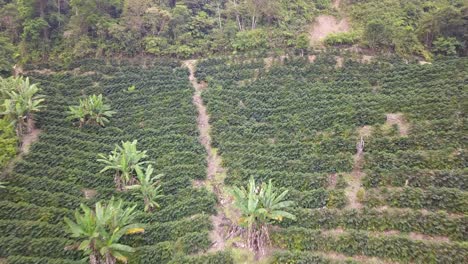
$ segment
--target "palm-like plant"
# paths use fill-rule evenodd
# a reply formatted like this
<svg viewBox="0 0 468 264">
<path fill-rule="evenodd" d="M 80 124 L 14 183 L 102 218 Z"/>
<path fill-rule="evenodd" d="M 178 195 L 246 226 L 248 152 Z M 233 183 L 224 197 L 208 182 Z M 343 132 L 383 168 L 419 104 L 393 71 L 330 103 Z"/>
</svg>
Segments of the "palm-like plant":
<svg viewBox="0 0 468 264">
<path fill-rule="evenodd" d="M 122 200 L 116 201 L 112 198 L 107 205 L 102 205 L 101 202 L 96 203 L 94 211 L 82 203 L 81 206 L 82 214 L 79 210 L 75 210 L 74 221 L 68 218 L 64 219 L 68 229 L 72 237 L 80 239 L 80 243 L 77 249 L 82 251 L 89 256 L 89 260 L 91 264 L 102 264 L 100 263 L 112 264 L 118 261 L 127 262 L 127 254 L 135 251 L 132 247 L 118 243 L 123 235 L 145 232 L 141 224 L 135 224 L 135 210 L 136 206 L 124 208 Z"/>
<path fill-rule="evenodd" d="M 15 126 L 17 135 L 20 139 L 25 133 L 29 133 L 32 127 L 32 113 L 40 111 L 43 107 L 44 99 L 42 95 L 37 95 L 40 89 L 36 84 L 30 84 L 29 78 L 18 77 L 16 78 L 2 79 L 0 87 L 1 93 L 5 100 L 4 100 L 1 114 L 7 117 Z"/>
<path fill-rule="evenodd" d="M 164 196 L 160 194 L 160 189 L 159 180 L 162 176 L 162 174 L 157 175 L 153 177 L 153 169 L 152 165 L 148 165 L 148 166 L 144 172 L 139 166 L 136 167 L 136 171 L 137 177 L 139 184 L 132 185 L 125 187 L 129 190 L 136 190 L 140 191 L 134 195 L 143 199 L 145 206 L 144 208 L 145 212 L 152 211 L 156 208 L 160 207 L 157 201 Z"/>
<path fill-rule="evenodd" d="M 68 120 L 78 120 L 80 129 L 84 124 L 93 124 L 103 126 L 109 122 L 109 118 L 113 116 L 117 112 L 111 111 L 111 107 L 107 104 L 104 103 L 103 99 L 102 94 L 98 95 L 92 95 L 84 99 L 80 99 L 79 106 L 70 106 L 68 113 Z"/>
<path fill-rule="evenodd" d="M 280 193 L 274 188 L 271 179 L 268 184 L 262 183 L 262 186 L 257 186 L 254 179 L 251 177 L 247 190 L 243 187 L 239 188 L 235 186 L 231 191 L 235 201 L 235 205 L 241 212 L 242 216 L 239 224 L 247 228 L 247 241 L 248 247 L 255 251 L 264 253 L 265 244 L 269 242 L 269 226 L 276 221 L 282 221 L 284 218 L 295 219 L 294 215 L 285 211 L 295 204 L 291 201 L 284 200 L 288 192 L 287 190 Z"/>
<path fill-rule="evenodd" d="M 122 190 L 123 187 L 135 182 L 135 171 L 137 167 L 151 162 L 142 160 L 148 157 L 147 156 L 146 151 L 141 151 L 137 150 L 137 139 L 132 142 L 126 141 L 127 142 L 122 142 L 122 146 L 116 145 L 115 149 L 109 154 L 107 156 L 103 154 L 99 154 L 97 161 L 104 163 L 106 166 L 99 172 L 102 173 L 109 170 L 115 170 L 115 175 L 114 179 L 118 190 Z"/>
</svg>

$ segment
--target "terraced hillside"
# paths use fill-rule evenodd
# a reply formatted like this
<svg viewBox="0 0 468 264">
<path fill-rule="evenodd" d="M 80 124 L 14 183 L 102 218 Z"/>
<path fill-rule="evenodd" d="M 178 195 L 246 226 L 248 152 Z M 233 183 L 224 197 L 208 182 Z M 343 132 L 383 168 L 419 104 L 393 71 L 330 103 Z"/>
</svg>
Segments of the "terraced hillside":
<svg viewBox="0 0 468 264">
<path fill-rule="evenodd" d="M 317 263 L 344 262 L 348 258 L 359 263 L 409 262 L 416 263 L 466 263 L 468 259 L 468 186 L 466 140 L 467 76 L 468 59 L 450 59 L 423 65 L 384 60 L 370 64 L 362 64 L 346 58 L 342 66 L 333 55 L 322 54 L 313 58 L 313 63 L 301 58 L 269 60 L 266 68 L 263 60 L 210 59 L 199 62 L 197 69 L 197 78 L 209 84 L 202 97 L 208 108 L 212 125 L 213 145 L 217 148 L 227 172 L 226 184 L 245 185 L 250 176 L 260 180 L 273 179 L 279 186 L 290 189 L 290 198 L 296 202 L 296 221 L 285 221 L 272 237 L 273 245 L 277 249 L 273 263 Z"/>
<path fill-rule="evenodd" d="M 73 243 L 64 229 L 63 216 L 70 216 L 80 203 L 92 205 L 99 200 L 107 200 L 112 196 L 139 204 L 140 212 L 138 220 L 146 224 L 145 234 L 125 238 L 126 242 L 138 249 L 131 263 L 186 263 L 211 259 L 215 261 L 228 262 L 229 258 L 221 253 L 202 257 L 189 257 L 188 255 L 206 251 L 210 246 L 209 231 L 212 227 L 208 216 L 215 213 L 216 196 L 204 189 L 192 188 L 192 180 L 206 178 L 205 149 L 199 144 L 196 120 L 196 110 L 192 103 L 193 91 L 188 79 L 188 71 L 176 63 L 164 63 L 147 68 L 124 66 L 108 66 L 94 62 L 81 65 L 81 74 L 34 74 L 33 80 L 40 83 L 47 100 L 47 109 L 39 115 L 37 125 L 42 131 L 39 139 L 7 177 L 8 187 L 0 192 L 0 258 L 10 263 L 76 263 L 84 257 L 81 252 L 71 250 Z M 162 188 L 164 195 L 160 208 L 153 213 L 143 213 L 143 203 L 128 192 L 116 192 L 112 173 L 98 174 L 103 165 L 96 163 L 98 153 L 107 153 L 122 141 L 138 139 L 138 149 L 148 150 L 149 159 L 154 161 L 157 173 L 163 173 Z M 90 127 L 78 128 L 65 119 L 69 105 L 76 104 L 80 96 L 103 93 L 106 100 L 117 113 L 106 128 Z M 127 88 L 133 85 L 137 88 L 133 91 Z"/>
</svg>

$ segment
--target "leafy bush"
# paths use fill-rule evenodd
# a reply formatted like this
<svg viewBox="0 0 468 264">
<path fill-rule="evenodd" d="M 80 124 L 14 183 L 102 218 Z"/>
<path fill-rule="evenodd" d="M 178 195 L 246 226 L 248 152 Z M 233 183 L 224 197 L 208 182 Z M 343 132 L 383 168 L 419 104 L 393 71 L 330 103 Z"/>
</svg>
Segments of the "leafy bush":
<svg viewBox="0 0 468 264">
<path fill-rule="evenodd" d="M 15 155 L 17 151 L 16 147 L 17 145 L 17 140 L 14 128 L 8 121 L 4 119 L 0 119 L 0 170 L 2 170 L 6 165 Z"/>
<path fill-rule="evenodd" d="M 256 30 L 241 31 L 236 34 L 236 38 L 233 41 L 232 45 L 235 50 L 241 51 L 245 51 L 257 49 L 262 49 L 266 48 L 268 43 L 267 38 L 266 32 L 261 29 L 254 29 Z"/>
<path fill-rule="evenodd" d="M 272 239 L 275 245 L 285 249 L 294 250 L 333 251 L 349 255 L 358 255 L 362 254 L 397 261 L 425 263 L 463 263 L 467 256 L 467 245 L 463 243 L 445 243 L 447 242 L 436 243 L 424 241 L 413 240 L 405 236 L 395 235 L 378 236 L 365 232 L 352 230 L 336 235 L 327 235 L 323 234 L 318 230 L 310 230 L 299 228 L 290 228 L 292 229 L 282 230 L 272 235 Z"/>
<path fill-rule="evenodd" d="M 330 34 L 324 39 L 324 43 L 331 46 L 338 45 L 350 45 L 355 44 L 360 41 L 360 37 L 357 33 L 353 31 L 354 32 L 343 32 Z"/>
</svg>

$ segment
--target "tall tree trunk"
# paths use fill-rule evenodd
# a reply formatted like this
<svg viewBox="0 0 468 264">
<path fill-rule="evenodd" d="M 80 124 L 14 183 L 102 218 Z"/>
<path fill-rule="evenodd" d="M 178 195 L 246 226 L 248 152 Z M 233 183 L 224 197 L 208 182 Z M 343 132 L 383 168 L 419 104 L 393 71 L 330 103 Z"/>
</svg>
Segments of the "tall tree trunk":
<svg viewBox="0 0 468 264">
<path fill-rule="evenodd" d="M 217 8 L 218 18 L 219 28 L 222 29 L 221 15 L 220 12 L 220 4 L 221 3 L 217 2 Z"/>
<path fill-rule="evenodd" d="M 95 248 L 95 242 L 96 241 L 92 240 L 89 246 L 90 250 L 91 248 L 91 253 L 89 257 L 90 264 L 101 264 L 99 251 Z"/>
<path fill-rule="evenodd" d="M 105 260 L 105 264 L 115 264 L 116 262 L 116 258 L 113 256 L 108 252 L 107 254 L 106 252 Z"/>
</svg>

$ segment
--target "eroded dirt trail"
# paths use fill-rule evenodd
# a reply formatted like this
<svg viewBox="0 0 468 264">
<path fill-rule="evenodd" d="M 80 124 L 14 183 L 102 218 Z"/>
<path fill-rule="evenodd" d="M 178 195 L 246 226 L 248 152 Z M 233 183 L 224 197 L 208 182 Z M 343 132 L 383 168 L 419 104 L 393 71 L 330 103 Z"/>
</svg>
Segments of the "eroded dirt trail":
<svg viewBox="0 0 468 264">
<path fill-rule="evenodd" d="M 365 126 L 359 129 L 358 137 L 358 141 L 356 145 L 356 153 L 354 156 L 354 160 L 353 169 L 351 173 L 347 182 L 349 186 L 345 189 L 345 193 L 348 199 L 348 208 L 352 208 L 357 209 L 363 207 L 358 198 L 358 192 L 361 187 L 362 183 L 362 178 L 366 175 L 362 172 L 362 168 L 364 163 L 364 155 L 365 139 L 370 136 L 372 127 L 368 126 Z"/>
<path fill-rule="evenodd" d="M 29 153 L 30 146 L 39 139 L 39 136 L 41 132 L 41 130 L 35 128 L 31 130 L 31 132 L 23 136 L 21 147 L 21 152 L 26 154 Z"/>
<path fill-rule="evenodd" d="M 184 65 L 188 68 L 190 73 L 189 78 L 190 82 L 194 88 L 193 102 L 196 107 L 198 112 L 197 123 L 200 134 L 199 139 L 200 143 L 204 146 L 207 154 L 207 177 L 205 181 L 195 181 L 194 185 L 199 187 L 204 186 L 213 191 L 216 195 L 218 199 L 217 214 L 211 217 L 213 228 L 210 234 L 212 245 L 209 251 L 218 251 L 223 250 L 226 246 L 226 228 L 228 228 L 230 220 L 225 215 L 225 207 L 228 200 L 228 196 L 224 191 L 224 179 L 225 171 L 221 165 L 221 159 L 216 150 L 212 148 L 210 132 L 209 116 L 206 107 L 203 102 L 201 94 L 206 87 L 206 83 L 199 83 L 195 76 L 196 60 L 189 60 L 184 62 Z"/>
</svg>

